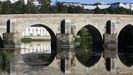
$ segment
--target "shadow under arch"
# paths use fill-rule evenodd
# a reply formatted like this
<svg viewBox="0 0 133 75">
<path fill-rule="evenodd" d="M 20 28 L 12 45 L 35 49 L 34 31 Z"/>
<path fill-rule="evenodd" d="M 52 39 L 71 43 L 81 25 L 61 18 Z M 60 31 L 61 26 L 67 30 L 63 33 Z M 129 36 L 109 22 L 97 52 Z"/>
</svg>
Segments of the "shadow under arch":
<svg viewBox="0 0 133 75">
<path fill-rule="evenodd" d="M 47 65 L 51 64 L 55 57 L 57 53 L 57 49 L 56 51 L 57 47 L 57 39 L 54 33 L 48 26 L 41 24 L 35 24 L 30 26 L 31 27 L 44 27 L 49 33 L 51 37 L 51 55 L 48 61 L 50 63 L 42 64 L 45 66 L 49 66 Z M 30 65 L 29 64 L 29 66 L 30 66 Z"/>
<path fill-rule="evenodd" d="M 0 35 L 0 48 L 4 48 L 4 45 L 3 40 Z"/>
<path fill-rule="evenodd" d="M 79 32 L 77 34 L 81 31 L 80 30 L 84 28 L 88 30 L 87 32 L 91 34 L 90 35 L 92 39 L 91 38 L 92 42 L 91 47 L 91 53 L 90 51 L 86 54 L 90 56 L 86 58 L 84 63 L 82 60 L 84 59 L 80 58 L 83 56 L 78 56 L 80 55 L 76 52 L 75 52 L 76 54 L 76 56 L 80 63 L 81 63 L 87 67 L 90 67 L 96 64 L 100 59 L 102 54 L 103 48 L 103 42 L 102 37 L 98 29 L 91 25 L 87 25 L 85 26 L 79 30 Z M 75 51 L 76 51 L 79 49 L 75 48 L 77 49 Z M 86 40 L 85 42 L 87 42 Z"/>
<path fill-rule="evenodd" d="M 118 55 L 122 63 L 126 65 L 126 66 L 130 66 L 129 67 L 133 65 L 133 26 L 129 24 L 130 25 L 125 26 L 120 32 L 118 36 Z"/>
</svg>

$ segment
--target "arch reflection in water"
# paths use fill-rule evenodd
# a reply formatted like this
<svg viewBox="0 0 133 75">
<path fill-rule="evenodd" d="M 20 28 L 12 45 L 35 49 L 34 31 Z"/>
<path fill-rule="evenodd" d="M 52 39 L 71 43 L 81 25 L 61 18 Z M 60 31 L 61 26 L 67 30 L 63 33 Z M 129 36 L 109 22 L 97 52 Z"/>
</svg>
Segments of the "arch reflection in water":
<svg viewBox="0 0 133 75">
<path fill-rule="evenodd" d="M 33 41 L 29 43 L 21 43 L 21 54 L 23 55 L 24 54 L 28 54 L 33 53 L 40 54 L 45 53 L 50 54 L 51 52 L 51 45 L 50 41 L 41 42 L 43 41 L 37 42 Z"/>
<path fill-rule="evenodd" d="M 122 63 L 126 65 L 126 66 L 130 66 L 129 67 L 133 65 L 133 26 L 132 25 L 128 25 L 124 27 L 120 32 L 118 38 L 118 49 L 119 57 Z"/>
<path fill-rule="evenodd" d="M 33 41 L 29 43 L 21 43 L 21 54 L 25 63 L 30 66 L 42 66 L 42 67 L 49 64 L 50 62 L 49 61 L 51 54 L 51 42 L 49 41 L 42 41 L 36 42 L 38 41 Z"/>
<path fill-rule="evenodd" d="M 38 66 L 43 67 L 49 65 L 53 60 L 55 56 L 55 51 L 56 53 L 55 49 L 57 49 L 54 47 L 57 47 L 52 45 L 56 45 L 56 38 L 52 30 L 46 26 L 45 25 L 37 24 L 36 25 L 32 25 L 31 27 L 25 29 L 25 30 L 22 34 L 21 43 L 22 41 L 21 46 L 21 53 L 23 60 L 28 66 L 32 66 L 33 67 Z"/>
<path fill-rule="evenodd" d="M 24 30 L 21 36 L 21 42 L 22 42 L 21 46 L 22 50 L 21 48 L 22 51 L 21 52 L 24 63 L 28 65 L 28 66 L 35 67 L 41 67 L 41 68 L 45 66 L 47 66 L 52 63 L 52 62 L 54 59 L 56 55 L 56 44 L 57 46 L 56 41 L 57 41 L 56 37 L 54 33 L 48 26 L 40 24 L 34 24 L 36 25 L 31 25 L 30 27 L 25 29 L 25 32 Z"/>
<path fill-rule="evenodd" d="M 84 27 L 77 33 L 75 43 L 76 47 L 75 51 L 77 59 L 84 65 L 88 67 L 90 67 L 96 64 L 99 60 L 101 56 L 101 53 L 103 49 L 102 44 L 102 38 L 100 32 L 94 27 L 90 25 L 88 25 Z"/>
</svg>

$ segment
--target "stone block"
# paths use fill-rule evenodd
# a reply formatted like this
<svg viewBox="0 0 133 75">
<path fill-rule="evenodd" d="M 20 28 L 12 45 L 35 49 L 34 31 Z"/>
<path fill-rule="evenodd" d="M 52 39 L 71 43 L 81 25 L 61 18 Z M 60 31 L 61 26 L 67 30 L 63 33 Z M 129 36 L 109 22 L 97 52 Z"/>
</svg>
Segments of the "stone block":
<svg viewBox="0 0 133 75">
<path fill-rule="evenodd" d="M 57 52 L 57 58 L 62 59 L 70 57 L 69 56 L 69 52 L 73 50 L 74 48 L 74 40 L 72 36 L 72 34 L 59 34 L 61 33 L 57 34 L 57 49 L 58 47 Z"/>
<path fill-rule="evenodd" d="M 4 32 L 3 37 L 4 48 L 14 48 L 15 46 L 14 37 L 14 33 L 5 33 Z"/>
</svg>

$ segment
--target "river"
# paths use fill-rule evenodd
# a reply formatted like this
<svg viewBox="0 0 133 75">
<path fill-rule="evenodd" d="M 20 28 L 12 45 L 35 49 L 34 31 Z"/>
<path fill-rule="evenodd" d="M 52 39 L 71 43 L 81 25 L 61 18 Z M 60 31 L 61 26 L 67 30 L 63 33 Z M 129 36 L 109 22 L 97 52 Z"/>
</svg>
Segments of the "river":
<svg viewBox="0 0 133 75">
<path fill-rule="evenodd" d="M 45 64 L 46 65 L 50 63 L 48 60 L 50 59 L 51 53 L 51 41 L 30 41 L 32 42 L 25 43 L 21 43 L 21 54 L 24 61 L 27 65 L 32 66 L 42 66 L 42 68 Z"/>
</svg>

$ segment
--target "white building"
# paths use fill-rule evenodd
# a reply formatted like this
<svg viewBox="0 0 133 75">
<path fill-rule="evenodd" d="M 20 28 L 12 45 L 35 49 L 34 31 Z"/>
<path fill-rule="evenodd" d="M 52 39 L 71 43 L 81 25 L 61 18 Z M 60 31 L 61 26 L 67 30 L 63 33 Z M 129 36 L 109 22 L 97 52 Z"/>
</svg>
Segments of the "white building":
<svg viewBox="0 0 133 75">
<path fill-rule="evenodd" d="M 132 3 L 128 4 L 130 3 L 122 3 L 118 2 L 116 3 L 112 3 L 111 6 L 112 8 L 116 8 L 121 7 L 128 9 L 133 10 L 133 4 Z"/>
<path fill-rule="evenodd" d="M 97 7 L 101 8 L 99 9 L 104 9 L 110 7 L 110 5 L 108 4 L 95 5 L 91 4 L 83 4 L 79 2 L 63 2 L 62 1 L 63 5 L 68 6 L 79 6 L 85 8 L 83 9 L 88 9 L 92 10 L 96 8 Z"/>
<path fill-rule="evenodd" d="M 34 0 L 32 3 L 37 6 L 38 6 L 42 5 L 37 1 L 39 0 Z"/>
<path fill-rule="evenodd" d="M 112 3 L 111 6 L 113 8 L 124 7 L 125 7 L 125 4 L 118 2 L 116 3 Z"/>
<path fill-rule="evenodd" d="M 43 27 L 31 27 L 27 28 L 22 34 L 22 37 L 41 37 L 46 36 L 50 37 L 50 35 L 48 31 Z"/>
<path fill-rule="evenodd" d="M 91 4 L 83 4 L 84 9 L 87 9 L 92 10 L 96 8 L 97 7 L 99 7 L 101 9 L 105 9 L 110 7 L 115 8 L 121 7 L 132 10 L 133 12 L 133 4 L 131 3 L 124 3 L 116 2 L 118 3 L 106 4 L 95 5 Z"/>
<path fill-rule="evenodd" d="M 12 4 L 13 3 L 19 0 L 10 0 Z M 3 2 L 8 0 L 0 0 L 1 1 Z"/>
<path fill-rule="evenodd" d="M 98 5 L 98 7 L 101 9 L 105 9 L 110 7 L 112 5 L 106 4 L 102 5 Z"/>
<path fill-rule="evenodd" d="M 63 5 L 68 6 L 78 6 L 83 7 L 83 5 L 79 2 L 62 2 Z"/>
<path fill-rule="evenodd" d="M 84 9 L 87 9 L 92 10 L 96 8 L 98 6 L 95 6 L 91 4 L 83 4 Z"/>
<path fill-rule="evenodd" d="M 101 9 L 105 9 L 110 7 L 112 5 L 106 4 L 97 5 L 89 4 L 83 4 L 84 9 L 87 9 L 92 10 L 96 8 L 97 7 L 99 7 Z"/>
</svg>

